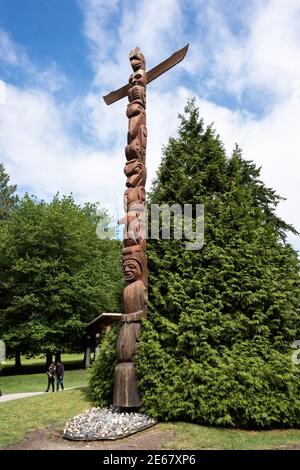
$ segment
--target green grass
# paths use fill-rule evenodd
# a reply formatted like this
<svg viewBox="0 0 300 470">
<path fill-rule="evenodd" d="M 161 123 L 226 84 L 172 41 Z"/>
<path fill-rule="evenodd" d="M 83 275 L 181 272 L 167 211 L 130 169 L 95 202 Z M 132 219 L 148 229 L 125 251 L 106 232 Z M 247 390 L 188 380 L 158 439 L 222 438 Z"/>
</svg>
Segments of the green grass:
<svg viewBox="0 0 300 470">
<path fill-rule="evenodd" d="M 0 376 L 0 389 L 3 394 L 11 393 L 28 392 L 44 391 L 47 387 L 48 379 L 46 373 L 44 373 L 20 375 L 16 375 Z M 68 388 L 69 387 L 82 386 L 87 386 L 87 370 L 83 369 L 77 370 L 70 370 L 65 372 L 64 381 L 64 386 Z"/>
<path fill-rule="evenodd" d="M 24 357 L 21 358 L 22 367 L 17 369 L 15 368 L 14 363 L 14 359 L 8 359 L 3 366 L 2 372 L 2 376 L 10 375 L 23 374 L 27 374 L 42 373 L 46 370 L 45 363 L 45 356 L 40 356 L 28 359 Z M 79 369 L 83 366 L 83 354 L 74 353 L 72 354 L 62 354 L 61 358 L 66 370 Z"/>
<path fill-rule="evenodd" d="M 92 406 L 87 397 L 86 389 L 69 390 L 62 393 L 48 394 L 24 399 L 20 399 L 9 402 L 0 403 L 0 418 L 1 422 L 0 445 L 2 449 L 25 438 L 27 434 L 37 429 L 42 429 L 52 424 L 61 429 L 69 419 Z"/>
<path fill-rule="evenodd" d="M 265 431 L 255 431 L 228 429 L 208 427 L 185 423 L 164 423 L 159 425 L 161 430 L 168 430 L 173 432 L 174 438 L 168 442 L 163 442 L 162 448 L 172 448 L 178 450 L 205 450 L 215 449 L 222 450 L 247 450 L 251 449 L 256 450 L 271 449 L 298 444 L 300 447 L 300 429 L 277 430 Z"/>
<path fill-rule="evenodd" d="M 45 366 L 45 356 L 44 357 L 43 355 L 32 358 L 21 357 L 21 361 L 22 365 L 40 365 Z M 72 354 L 62 354 L 61 357 L 63 363 L 65 363 L 77 361 L 82 361 L 83 359 L 83 353 L 79 354 L 78 353 L 74 353 Z M 16 360 L 12 359 L 6 359 L 4 367 L 9 367 L 14 366 Z"/>
<path fill-rule="evenodd" d="M 46 428 L 50 425 L 56 429 L 62 429 L 68 420 L 92 406 L 87 394 L 87 388 L 82 388 L 61 393 L 52 393 L 34 397 L 1 403 L 0 408 L 1 431 L 0 436 L 0 448 L 2 449 L 22 440 L 32 431 Z M 173 437 L 168 433 L 161 437 L 161 447 L 165 449 L 186 450 L 207 450 L 211 449 L 238 450 L 251 449 L 255 450 L 264 449 L 273 449 L 291 446 L 296 444 L 300 446 L 300 429 L 261 431 L 236 430 L 207 427 L 178 422 L 180 423 L 160 423 L 157 428 L 162 431 L 171 431 Z"/>
</svg>

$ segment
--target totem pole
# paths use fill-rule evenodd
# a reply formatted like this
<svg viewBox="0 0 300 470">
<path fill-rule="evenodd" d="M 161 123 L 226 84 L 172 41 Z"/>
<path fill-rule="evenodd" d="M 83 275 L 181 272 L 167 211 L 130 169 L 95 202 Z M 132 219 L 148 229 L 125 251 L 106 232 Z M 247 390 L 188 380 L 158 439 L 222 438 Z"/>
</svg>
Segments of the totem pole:
<svg viewBox="0 0 300 470">
<path fill-rule="evenodd" d="M 124 171 L 127 178 L 124 199 L 125 216 L 119 223 L 125 224 L 122 256 L 123 254 L 123 269 L 126 285 L 123 292 L 123 300 L 124 312 L 121 316 L 122 323 L 118 337 L 116 350 L 117 364 L 115 369 L 114 390 L 114 405 L 124 408 L 138 408 L 141 404 L 138 389 L 138 385 L 134 357 L 137 351 L 141 328 L 141 320 L 147 316 L 147 267 L 145 217 L 146 149 L 147 138 L 146 117 L 146 84 L 153 80 L 178 63 L 184 58 L 188 48 L 188 45 L 148 72 L 145 68 L 145 59 L 139 48 L 136 48 L 128 54 L 133 72 L 130 76 L 128 84 L 104 97 L 106 104 L 110 104 L 128 95 L 127 116 L 129 120 L 127 143 L 125 150 L 126 161 Z"/>
</svg>

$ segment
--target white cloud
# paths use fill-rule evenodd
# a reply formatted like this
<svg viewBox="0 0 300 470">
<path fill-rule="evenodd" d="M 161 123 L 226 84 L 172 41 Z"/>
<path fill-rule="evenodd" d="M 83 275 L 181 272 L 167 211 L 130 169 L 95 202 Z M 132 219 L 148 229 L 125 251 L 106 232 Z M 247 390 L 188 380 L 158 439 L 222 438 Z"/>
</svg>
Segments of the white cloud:
<svg viewBox="0 0 300 470">
<path fill-rule="evenodd" d="M 0 107 L 0 152 L 1 160 L 5 161 L 8 172 L 14 176 L 15 182 L 31 189 L 36 194 L 47 199 L 58 191 L 65 194 L 73 191 L 80 202 L 98 200 L 107 203 L 115 199 L 118 191 L 122 197 L 121 166 L 115 163 L 120 157 L 113 152 L 109 154 L 101 152 L 83 145 L 79 146 L 64 132 L 63 121 L 63 116 L 57 107 L 51 95 L 34 90 L 20 90 L 12 86 L 8 86 L 6 104 Z M 120 167 L 120 172 L 114 169 Z"/>
<path fill-rule="evenodd" d="M 147 159 L 149 186 L 161 159 L 161 148 L 178 127 L 177 113 L 182 111 L 188 97 L 197 96 L 201 114 L 207 123 L 214 122 L 229 155 L 236 141 L 243 149 L 245 159 L 252 159 L 262 167 L 262 179 L 289 200 L 279 206 L 279 214 L 300 229 L 299 213 L 297 209 L 300 165 L 297 153 L 299 129 L 300 79 L 300 50 L 298 25 L 300 4 L 298 0 L 276 0 L 248 1 L 246 10 L 236 12 L 236 19 L 241 22 L 241 31 L 234 31 L 225 12 L 228 2 L 194 0 L 187 4 L 181 0 L 129 1 L 80 0 L 84 18 L 84 33 L 90 47 L 90 59 L 95 78 L 87 95 L 61 107 L 55 101 L 53 92 L 65 83 L 59 81 L 60 73 L 51 63 L 44 71 L 33 65 L 22 48 L 15 44 L 8 35 L 0 31 L 0 59 L 10 67 L 20 67 L 27 76 L 33 76 L 33 85 L 18 89 L 9 85 L 6 95 L 7 105 L 0 105 L 0 155 L 17 184 L 28 187 L 40 197 L 48 197 L 58 190 L 65 194 L 73 191 L 79 201 L 98 200 L 120 216 L 125 179 L 123 171 L 127 126 L 126 99 L 107 107 L 100 96 L 126 83 L 130 70 L 127 50 L 139 44 L 145 54 L 148 66 L 152 67 L 188 42 L 192 43 L 186 59 L 174 69 L 149 85 L 147 93 L 148 129 L 149 133 Z M 257 117 L 244 106 L 244 95 L 254 90 L 256 94 L 252 109 L 261 104 L 258 95 L 273 94 L 267 111 L 264 116 Z M 239 100 L 239 108 L 234 110 L 214 103 L 211 95 L 229 93 Z M 94 140 L 94 144 L 84 144 L 79 135 L 69 133 L 73 126 L 80 126 L 82 132 Z M 183 70 L 188 82 L 178 80 Z M 293 243 L 300 246 L 299 241 L 293 237 Z M 230 5 L 243 3 L 235 0 Z M 192 30 L 189 25 L 192 19 L 194 26 Z"/>
<path fill-rule="evenodd" d="M 298 0 L 274 0 L 271 2 L 265 2 L 265 6 L 259 8 L 253 19 L 250 36 L 245 45 L 244 63 L 245 83 L 261 85 L 270 88 L 279 96 L 289 94 L 292 86 L 295 80 L 299 80 L 300 72 L 300 57 L 299 53 L 300 43 L 299 25 L 300 17 L 300 4 Z"/>
<path fill-rule="evenodd" d="M 209 27 L 204 41 L 207 59 L 206 63 L 214 79 L 210 82 L 212 87 L 222 87 L 234 94 L 239 95 L 252 87 L 267 91 L 274 94 L 274 99 L 281 99 L 290 94 L 295 84 L 299 84 L 300 68 L 300 35 L 299 31 L 300 13 L 300 4 L 298 0 L 253 0 L 246 3 L 237 1 L 237 7 L 236 18 L 239 26 L 233 31 L 230 14 L 225 16 L 224 11 L 226 7 L 218 8 L 220 1 L 210 0 L 204 10 L 199 11 L 198 22 L 202 28 L 205 22 Z M 199 28 L 199 41 L 203 29 Z"/>
<path fill-rule="evenodd" d="M 13 41 L 10 36 L 7 32 L 0 29 L 0 60 L 8 65 L 16 67 L 23 67 L 27 62 L 27 58 L 24 52 L 21 47 L 16 45 Z"/>
<path fill-rule="evenodd" d="M 98 61 L 106 58 L 110 51 L 110 48 L 115 44 L 112 37 L 109 33 L 109 28 L 108 30 L 109 22 L 112 20 L 118 6 L 119 0 L 110 0 L 109 5 L 106 0 L 79 0 L 78 2 L 85 14 L 84 17 L 84 33 L 89 42 L 91 49 L 91 58 L 93 61 L 94 66 L 97 66 Z"/>
<path fill-rule="evenodd" d="M 84 15 L 84 32 L 89 42 L 91 49 L 91 62 L 95 72 L 95 78 L 94 83 L 98 88 L 110 91 L 110 87 L 120 87 L 130 74 L 130 67 L 128 57 L 129 49 L 139 46 L 143 46 L 143 51 L 147 59 L 148 66 L 152 67 L 172 53 L 176 43 L 181 47 L 185 44 L 181 41 L 184 18 L 181 12 L 180 0 L 157 0 L 134 2 L 114 0 L 108 4 L 105 0 L 89 0 L 80 2 Z"/>
<path fill-rule="evenodd" d="M 89 201 L 99 201 L 108 207 L 114 208 L 116 195 L 119 191 L 122 198 L 122 186 L 121 182 L 122 172 L 121 165 L 115 165 L 114 161 L 118 158 L 114 149 L 110 154 L 102 152 L 100 147 L 90 146 L 80 143 L 80 139 L 68 132 L 71 113 L 77 110 L 78 106 L 74 106 L 75 99 L 69 106 L 59 106 L 55 100 L 53 94 L 64 82 L 64 77 L 52 62 L 46 69 L 40 69 L 32 64 L 22 48 L 12 40 L 8 34 L 0 30 L 0 57 L 6 65 L 22 71 L 31 81 L 31 85 L 18 88 L 0 80 L 0 159 L 4 162 L 8 172 L 12 177 L 13 181 L 21 187 L 26 188 L 38 196 L 48 199 L 58 191 L 64 194 L 73 192 L 80 202 Z M 115 168 L 120 166 L 120 170 L 116 172 Z M 109 186 L 108 181 L 112 182 Z"/>
<path fill-rule="evenodd" d="M 181 66 L 193 74 L 207 63 L 214 73 L 214 83 L 217 88 L 229 90 L 237 96 L 248 88 L 261 87 L 276 93 L 277 99 L 266 116 L 257 118 L 243 108 L 243 102 L 236 111 L 216 105 L 204 95 L 200 101 L 201 112 L 206 121 L 215 121 L 230 154 L 236 140 L 244 149 L 244 155 L 263 165 L 263 173 L 269 185 L 274 186 L 287 197 L 295 185 L 296 174 L 295 141 L 294 137 L 297 133 L 297 114 L 300 92 L 300 48 L 298 26 L 300 7 L 299 0 L 251 1 L 236 15 L 245 31 L 233 32 L 229 19 L 224 13 L 228 3 L 211 0 L 206 2 L 190 2 L 196 12 L 196 29 L 188 30 L 191 37 L 190 51 Z M 130 3 L 131 7 L 122 10 L 120 2 L 114 2 L 108 9 L 106 1 L 94 0 L 82 4 L 86 17 L 85 31 L 95 50 L 101 50 L 99 69 L 94 63 L 96 73 L 101 80 L 98 84 L 105 87 L 121 86 L 129 73 L 129 63 L 127 57 L 128 47 L 136 44 L 143 45 L 146 57 L 154 66 L 155 57 L 164 58 L 161 52 L 168 48 L 167 56 L 174 42 L 184 44 L 186 37 L 183 26 L 188 24 L 186 4 L 175 0 Z M 165 77 L 160 78 L 148 87 L 148 118 L 150 138 L 149 143 L 156 151 L 153 165 L 149 148 L 148 164 L 152 175 L 161 155 L 160 147 L 177 126 L 176 115 L 183 107 L 182 88 L 179 83 L 169 92 L 161 93 L 160 81 Z M 109 140 L 112 135 L 121 145 L 120 132 L 124 135 L 125 103 L 119 102 L 108 108 L 97 105 L 90 108 L 95 130 Z M 103 58 L 104 35 L 108 44 L 112 39 L 113 57 Z M 114 34 L 110 29 L 111 15 L 118 14 L 118 24 L 114 29 Z M 186 90 L 184 96 L 196 94 L 197 84 L 194 80 L 192 87 L 194 91 Z M 284 180 L 278 176 L 283 174 L 283 164 L 291 181 Z M 167 81 L 174 74 L 174 70 L 165 75 Z M 170 38 L 170 44 L 166 44 L 166 38 Z M 235 7 L 242 6 L 238 0 Z M 281 156 L 284 152 L 284 164 Z"/>
<path fill-rule="evenodd" d="M 279 204 L 278 213 L 286 220 L 291 223 L 300 231 L 300 223 L 298 206 L 300 181 L 298 150 L 299 121 L 298 116 L 299 102 L 289 99 L 275 106 L 272 112 L 260 120 L 257 120 L 250 115 L 245 115 L 238 111 L 234 112 L 200 99 L 198 102 L 201 113 L 205 118 L 206 122 L 213 122 L 229 155 L 233 149 L 235 142 L 243 149 L 244 158 L 254 161 L 258 166 L 262 166 L 262 180 L 269 186 L 274 188 L 282 196 L 288 200 Z"/>
<path fill-rule="evenodd" d="M 2 105 L 6 103 L 6 98 L 7 88 L 6 83 L 2 80 L 0 80 L 0 105 Z"/>
<path fill-rule="evenodd" d="M 299 31 L 300 5 L 299 0 L 266 0 L 248 2 L 245 10 L 241 9 L 237 14 L 240 20 L 240 30 L 233 32 L 229 17 L 224 15 L 224 10 L 216 8 L 217 2 L 211 0 L 205 12 L 204 20 L 209 20 L 208 40 L 206 49 L 213 78 L 210 83 L 211 90 L 227 91 L 239 99 L 239 109 L 232 110 L 216 106 L 210 101 L 200 101 L 201 112 L 206 120 L 214 121 L 228 152 L 236 141 L 244 149 L 244 158 L 254 160 L 262 169 L 262 179 L 288 200 L 279 204 L 278 212 L 286 220 L 291 223 L 300 231 L 300 222 L 298 206 L 300 181 L 300 164 L 298 148 L 300 95 L 300 35 Z M 248 97 L 255 92 L 255 101 L 251 107 L 253 111 L 265 106 L 265 116 L 250 115 L 243 105 L 243 99 Z M 289 239 L 300 249 L 300 238 L 294 236 Z M 198 21 L 203 21 L 203 16 Z"/>
<path fill-rule="evenodd" d="M 60 70 L 58 69 L 57 64 L 52 60 L 46 67 L 42 68 L 33 63 L 29 58 L 24 48 L 18 44 L 14 42 L 10 35 L 7 32 L 0 28 L 0 59 L 4 67 L 11 71 L 12 77 L 17 70 L 22 73 L 24 77 L 24 83 L 31 87 L 39 87 L 52 93 L 60 89 L 67 81 L 65 74 Z"/>
</svg>

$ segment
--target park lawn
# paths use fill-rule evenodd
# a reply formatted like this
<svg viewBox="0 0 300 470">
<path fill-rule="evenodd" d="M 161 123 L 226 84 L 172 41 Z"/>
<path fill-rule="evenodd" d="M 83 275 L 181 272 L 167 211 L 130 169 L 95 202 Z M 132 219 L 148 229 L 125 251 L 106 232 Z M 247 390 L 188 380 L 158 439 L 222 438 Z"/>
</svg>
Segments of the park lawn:
<svg viewBox="0 0 300 470">
<path fill-rule="evenodd" d="M 167 449 L 186 450 L 253 450 L 276 449 L 284 447 L 292 446 L 296 444 L 300 445 L 300 429 L 286 429 L 262 431 L 256 431 L 208 427 L 187 423 L 164 423 L 160 424 L 160 430 L 165 430 L 172 431 L 173 436 L 172 441 L 163 442 L 162 447 Z"/>
<path fill-rule="evenodd" d="M 0 418 L 1 422 L 0 445 L 1 450 L 24 439 L 31 431 L 44 429 L 51 426 L 62 430 L 67 421 L 76 415 L 92 407 L 87 394 L 87 388 L 72 390 L 61 393 L 49 394 L 6 402 L 0 403 Z M 166 432 L 166 437 L 161 438 L 161 449 L 190 450 L 226 449 L 237 450 L 251 449 L 255 450 L 264 449 L 276 449 L 300 444 L 300 429 L 262 431 L 253 431 L 207 427 L 198 425 L 178 422 L 179 423 L 160 423 L 157 427 L 161 431 L 171 431 L 173 436 L 170 440 L 170 433 Z"/>
<path fill-rule="evenodd" d="M 21 358 L 22 368 L 15 368 L 13 359 L 8 359 L 4 364 L 1 374 L 2 376 L 22 374 L 32 374 L 43 373 L 46 371 L 45 358 L 44 356 L 38 356 L 33 358 L 27 359 L 24 357 Z M 70 354 L 62 354 L 62 362 L 65 366 L 65 370 L 74 370 L 79 369 L 83 367 L 83 354 L 77 353 Z"/>
<path fill-rule="evenodd" d="M 48 378 L 46 373 L 27 374 L 17 375 L 8 376 L 0 376 L 0 389 L 2 392 L 2 394 L 17 393 L 22 392 L 33 392 L 42 391 L 46 390 L 48 382 Z M 64 385 L 66 388 L 79 386 L 82 387 L 87 386 L 87 370 L 83 369 L 76 370 L 66 370 L 64 377 Z"/>
<path fill-rule="evenodd" d="M 81 389 L 71 390 L 60 393 L 49 394 L 6 402 L 0 403 L 0 419 L 1 423 L 0 444 L 1 449 L 20 441 L 25 438 L 27 434 L 37 429 L 43 429 L 52 424 L 62 429 L 68 420 L 92 406 L 87 397 L 87 389 L 83 388 Z"/>
<path fill-rule="evenodd" d="M 45 356 L 43 355 L 31 358 L 27 358 L 23 356 L 21 358 L 21 364 L 24 365 L 40 365 L 45 368 Z M 61 359 L 64 364 L 69 362 L 82 361 L 83 361 L 83 353 L 79 353 L 65 354 L 64 353 L 61 355 Z M 4 367 L 13 367 L 15 363 L 15 361 L 12 357 L 12 359 L 7 359 L 5 362 Z"/>
</svg>

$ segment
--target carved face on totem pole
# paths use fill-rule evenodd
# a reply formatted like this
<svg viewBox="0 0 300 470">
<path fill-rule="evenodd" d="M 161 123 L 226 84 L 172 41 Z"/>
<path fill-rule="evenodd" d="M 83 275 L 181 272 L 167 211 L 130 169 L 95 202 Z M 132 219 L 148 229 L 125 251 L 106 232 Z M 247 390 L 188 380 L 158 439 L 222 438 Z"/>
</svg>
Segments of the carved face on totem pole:
<svg viewBox="0 0 300 470">
<path fill-rule="evenodd" d="M 138 244 L 137 246 L 129 247 L 123 249 L 123 269 L 125 281 L 130 283 L 142 280 L 145 286 L 147 283 L 147 265 L 146 256 L 144 252 Z"/>
<path fill-rule="evenodd" d="M 134 73 L 130 75 L 129 80 L 130 87 L 133 88 L 142 88 L 144 89 L 146 85 L 147 81 L 146 73 L 145 70 L 141 69 L 136 70 L 138 71 L 132 72 Z"/>
<path fill-rule="evenodd" d="M 143 108 L 145 108 L 146 102 L 145 93 L 145 89 L 147 82 L 147 78 L 145 70 L 145 61 L 143 56 L 140 52 L 138 48 L 130 53 L 130 57 L 131 65 L 133 69 L 133 73 L 129 76 L 129 86 L 128 95 L 129 103 L 135 103 L 135 106 L 129 106 L 127 113 L 127 117 L 129 118 L 138 113 L 143 111 L 138 109 L 137 105 L 142 105 Z"/>
<path fill-rule="evenodd" d="M 124 277 L 127 282 L 131 282 L 135 281 L 140 280 L 142 275 L 139 263 L 136 260 L 132 259 L 128 259 L 123 261 L 123 263 Z"/>
</svg>

